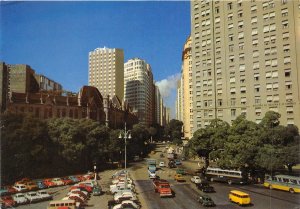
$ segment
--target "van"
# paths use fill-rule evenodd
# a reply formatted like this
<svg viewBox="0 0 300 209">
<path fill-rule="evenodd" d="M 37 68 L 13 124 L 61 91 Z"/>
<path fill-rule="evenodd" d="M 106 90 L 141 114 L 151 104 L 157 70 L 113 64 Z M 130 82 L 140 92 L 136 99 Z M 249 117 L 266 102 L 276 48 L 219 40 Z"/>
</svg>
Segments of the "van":
<svg viewBox="0 0 300 209">
<path fill-rule="evenodd" d="M 63 209 L 67 208 L 70 209 L 75 209 L 76 207 L 76 205 L 75 200 L 60 200 L 56 201 L 50 201 L 49 206 L 48 205 L 47 209 L 60 209 L 65 208 Z"/>
<path fill-rule="evenodd" d="M 236 190 L 232 190 L 231 192 L 230 190 L 229 196 L 229 200 L 232 202 L 237 203 L 237 204 L 242 206 L 243 205 L 250 205 L 251 203 L 251 202 L 249 194 Z"/>
</svg>

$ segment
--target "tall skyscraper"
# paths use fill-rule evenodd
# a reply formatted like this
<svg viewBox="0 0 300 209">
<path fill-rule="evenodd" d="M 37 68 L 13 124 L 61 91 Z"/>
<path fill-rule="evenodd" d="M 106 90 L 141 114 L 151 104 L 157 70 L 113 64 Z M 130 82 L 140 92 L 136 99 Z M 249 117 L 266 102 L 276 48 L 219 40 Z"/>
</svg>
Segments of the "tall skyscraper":
<svg viewBox="0 0 300 209">
<path fill-rule="evenodd" d="M 192 99 L 193 94 L 192 93 L 192 47 L 191 49 L 192 41 L 190 36 L 189 36 L 184 45 L 182 53 L 182 83 L 183 103 L 183 124 L 184 138 L 191 138 L 192 136 L 193 119 L 192 104 L 193 100 Z"/>
<path fill-rule="evenodd" d="M 183 91 L 182 84 L 182 75 L 181 77 L 177 82 L 177 91 L 176 108 L 176 119 L 182 121 L 183 121 L 183 98 L 182 89 Z"/>
<path fill-rule="evenodd" d="M 130 105 L 132 107 L 137 111 L 139 120 L 142 123 L 147 126 L 149 126 L 153 123 L 152 119 L 153 103 L 153 76 L 151 66 L 145 62 L 147 61 L 138 58 L 134 58 L 127 61 L 124 65 L 124 91 L 125 99 Z"/>
<path fill-rule="evenodd" d="M 122 49 L 114 49 L 116 48 L 110 49 L 105 47 L 103 48 L 98 48 L 93 51 L 89 52 L 89 85 L 95 87 L 99 90 L 102 95 L 110 95 L 111 98 L 116 95 L 122 102 L 124 95 L 124 53 Z"/>
<path fill-rule="evenodd" d="M 284 125 L 294 124 L 300 127 L 300 37 L 299 19 L 300 10 L 299 1 L 277 0 L 257 1 L 253 0 L 245 1 L 240 0 L 234 1 L 216 1 L 204 0 L 200 1 L 191 1 L 192 37 L 193 99 L 194 131 L 209 124 L 209 121 L 217 117 L 230 123 L 239 115 L 245 114 L 247 119 L 259 123 L 267 111 L 272 110 L 281 114 L 280 122 Z"/>
</svg>

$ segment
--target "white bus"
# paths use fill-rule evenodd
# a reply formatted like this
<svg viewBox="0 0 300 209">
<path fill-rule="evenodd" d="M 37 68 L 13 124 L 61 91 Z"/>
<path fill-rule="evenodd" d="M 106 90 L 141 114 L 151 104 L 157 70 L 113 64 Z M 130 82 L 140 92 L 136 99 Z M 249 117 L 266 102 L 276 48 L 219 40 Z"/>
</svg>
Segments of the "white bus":
<svg viewBox="0 0 300 209">
<path fill-rule="evenodd" d="M 208 180 L 213 181 L 227 182 L 229 184 L 235 183 L 236 184 L 247 184 L 248 182 L 248 174 L 243 172 L 239 170 L 232 170 L 217 168 L 209 167 L 206 169 L 205 176 L 206 176 Z"/>
</svg>

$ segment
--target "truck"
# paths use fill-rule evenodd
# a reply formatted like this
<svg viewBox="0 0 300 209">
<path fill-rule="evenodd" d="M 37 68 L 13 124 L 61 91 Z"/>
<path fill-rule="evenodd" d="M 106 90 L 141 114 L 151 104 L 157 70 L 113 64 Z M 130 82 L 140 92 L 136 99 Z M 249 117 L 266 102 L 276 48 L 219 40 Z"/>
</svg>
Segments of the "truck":
<svg viewBox="0 0 300 209">
<path fill-rule="evenodd" d="M 156 160 L 154 159 L 148 159 L 147 162 L 148 166 L 148 170 L 151 172 L 155 171 L 154 172 L 157 170 L 156 169 Z"/>
<path fill-rule="evenodd" d="M 170 187 L 170 183 L 169 185 L 168 181 L 160 179 L 155 179 L 157 180 L 153 180 L 154 189 L 156 193 L 159 193 L 160 197 L 169 197 L 173 196 L 172 191 Z"/>
</svg>

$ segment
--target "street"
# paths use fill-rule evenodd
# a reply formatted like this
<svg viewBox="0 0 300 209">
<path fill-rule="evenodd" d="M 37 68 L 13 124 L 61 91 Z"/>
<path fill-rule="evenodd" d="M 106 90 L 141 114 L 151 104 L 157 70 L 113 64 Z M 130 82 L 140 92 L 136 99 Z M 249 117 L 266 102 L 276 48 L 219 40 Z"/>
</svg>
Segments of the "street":
<svg viewBox="0 0 300 209">
<path fill-rule="evenodd" d="M 131 177 L 135 180 L 136 188 L 138 196 L 143 208 L 148 209 L 188 209 L 205 208 L 196 201 L 197 196 L 201 193 L 194 184 L 190 182 L 191 175 L 185 175 L 185 182 L 177 182 L 173 180 L 177 169 L 161 168 L 158 169 L 157 174 L 160 178 L 168 180 L 175 195 L 174 197 L 168 198 L 160 198 L 158 194 L 154 192 L 152 181 L 148 178 L 147 165 L 145 160 L 139 162 L 131 163 L 129 167 Z M 299 195 L 286 192 L 267 189 L 260 185 L 249 185 L 245 186 L 237 185 L 230 185 L 222 183 L 213 182 L 210 184 L 214 187 L 216 192 L 207 194 L 212 198 L 216 205 L 215 209 L 227 209 L 240 208 L 239 206 L 228 201 L 228 195 L 229 191 L 235 189 L 243 191 L 250 194 L 252 205 L 248 207 L 255 209 L 295 209 L 299 208 L 300 202 Z M 112 195 L 104 193 L 102 196 L 91 196 L 87 208 L 93 209 L 106 208 L 108 200 L 112 199 Z M 103 172 L 99 173 L 101 178 L 99 182 L 104 191 L 108 191 L 111 180 L 111 175 L 117 170 L 108 170 Z M 67 194 L 69 186 L 63 186 L 65 187 L 60 187 L 48 189 L 54 196 L 54 200 L 58 200 L 62 198 Z M 20 209 L 46 209 L 49 201 L 27 205 L 19 206 Z M 162 146 L 157 146 L 155 154 L 149 157 L 157 159 L 157 162 L 164 161 L 166 165 L 168 161 L 165 157 L 161 159 L 159 156 L 162 150 Z M 190 170 L 195 170 L 197 167 L 197 162 L 189 161 L 183 161 L 183 167 Z"/>
</svg>

